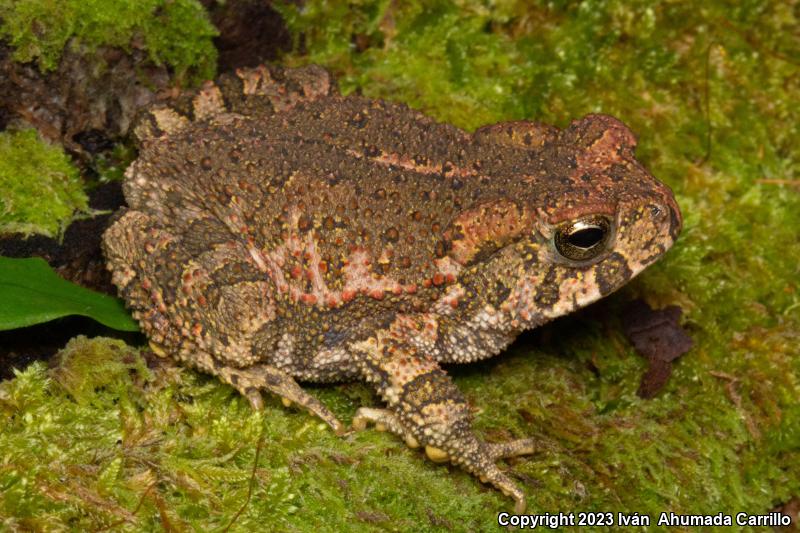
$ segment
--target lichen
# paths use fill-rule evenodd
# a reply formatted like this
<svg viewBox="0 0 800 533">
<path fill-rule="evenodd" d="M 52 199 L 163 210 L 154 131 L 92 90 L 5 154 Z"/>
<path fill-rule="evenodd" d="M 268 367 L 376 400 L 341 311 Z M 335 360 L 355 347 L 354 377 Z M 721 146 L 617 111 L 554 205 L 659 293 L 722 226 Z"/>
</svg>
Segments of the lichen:
<svg viewBox="0 0 800 533">
<path fill-rule="evenodd" d="M 0 132 L 0 191 L 0 233 L 42 234 L 53 237 L 60 235 L 74 216 L 88 212 L 88 201 L 78 172 L 62 149 L 42 141 L 35 130 L 30 129 L 16 132 Z"/>
<path fill-rule="evenodd" d="M 36 0 L 0 0 L 0 37 L 7 39 L 14 51 L 12 57 L 19 62 L 35 61 L 43 72 L 54 70 L 66 46 L 83 47 L 90 53 L 102 45 L 122 48 L 126 50 L 143 49 L 151 60 L 158 65 L 167 64 L 173 69 L 178 80 L 188 77 L 195 79 L 209 79 L 215 72 L 216 52 L 211 40 L 217 34 L 201 4 L 195 0 L 63 0 L 55 2 Z"/>
</svg>

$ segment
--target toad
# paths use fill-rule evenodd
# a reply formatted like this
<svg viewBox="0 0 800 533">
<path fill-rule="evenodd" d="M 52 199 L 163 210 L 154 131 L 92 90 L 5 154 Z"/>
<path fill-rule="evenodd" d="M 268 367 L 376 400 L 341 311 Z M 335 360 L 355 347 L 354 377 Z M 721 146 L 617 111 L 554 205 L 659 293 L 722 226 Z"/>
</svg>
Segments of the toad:
<svg viewBox="0 0 800 533">
<path fill-rule="evenodd" d="M 619 288 L 670 249 L 681 228 L 681 215 L 670 188 L 656 180 L 635 157 L 636 138 L 617 118 L 596 114 L 576 120 L 563 129 L 530 121 L 502 122 L 469 133 L 399 104 L 339 94 L 326 70 L 313 66 L 297 69 L 259 67 L 221 78 L 175 104 L 153 108 L 136 128 L 141 152 L 125 173 L 124 191 L 128 206 L 104 234 L 104 252 L 115 283 L 156 352 L 213 375 L 237 389 L 258 409 L 265 390 L 309 410 L 341 434 L 345 425 L 297 382 L 365 381 L 380 395 L 385 408 L 363 407 L 356 412 L 352 426 L 362 429 L 369 421 L 402 437 L 411 448 L 422 447 L 433 461 L 451 461 L 514 499 L 516 512 L 525 509 L 525 496 L 496 461 L 536 450 L 531 438 L 489 444 L 473 431 L 467 401 L 440 365 L 478 361 L 499 354 L 522 332 L 583 307 Z"/>
</svg>

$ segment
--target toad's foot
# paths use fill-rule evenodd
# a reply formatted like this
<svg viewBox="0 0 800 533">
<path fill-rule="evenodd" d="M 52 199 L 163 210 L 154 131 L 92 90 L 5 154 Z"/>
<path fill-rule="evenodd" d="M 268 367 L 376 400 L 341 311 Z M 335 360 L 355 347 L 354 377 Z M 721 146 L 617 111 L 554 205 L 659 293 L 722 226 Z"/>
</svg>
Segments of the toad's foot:
<svg viewBox="0 0 800 533">
<path fill-rule="evenodd" d="M 259 410 L 263 407 L 263 401 L 261 396 L 260 389 L 265 389 L 281 397 L 283 404 L 287 407 L 295 403 L 304 408 L 324 421 L 340 436 L 345 433 L 345 427 L 336 417 L 333 413 L 318 400 L 303 390 L 291 376 L 276 368 L 268 365 L 258 365 L 245 368 L 223 367 L 215 368 L 214 371 L 221 379 L 230 384 L 242 394 L 247 397 L 254 409 Z"/>
<path fill-rule="evenodd" d="M 352 426 L 354 430 L 359 431 L 365 429 L 370 422 L 375 424 L 375 428 L 379 431 L 389 431 L 405 439 L 406 444 L 411 448 L 415 449 L 419 447 L 419 443 L 413 435 L 407 430 L 402 425 L 394 413 L 386 409 L 381 409 L 362 407 L 357 410 L 352 422 Z"/>
<path fill-rule="evenodd" d="M 515 513 L 519 514 L 524 512 L 526 504 L 525 496 L 508 477 L 496 467 L 495 462 L 500 459 L 530 454 L 536 451 L 534 440 L 530 438 L 519 439 L 502 443 L 489 443 L 480 441 L 470 432 L 458 439 L 447 441 L 441 448 L 426 444 L 425 451 L 429 459 L 438 463 L 450 461 L 461 466 L 485 483 L 489 483 L 515 500 Z M 355 430 L 363 430 L 371 421 L 379 431 L 387 430 L 398 435 L 405 440 L 408 446 L 415 449 L 421 445 L 412 432 L 405 428 L 396 414 L 387 409 L 379 409 L 362 407 L 355 414 L 352 425 Z"/>
<path fill-rule="evenodd" d="M 418 353 L 411 343 L 406 342 L 405 331 L 390 329 L 354 347 L 356 356 L 360 356 L 360 369 L 367 381 L 375 385 L 378 392 L 388 405 L 388 410 L 365 408 L 359 409 L 354 420 L 354 428 L 364 427 L 371 420 L 380 429 L 386 429 L 402 436 L 411 447 L 423 446 L 429 458 L 438 462 L 450 461 L 497 488 L 515 500 L 515 511 L 523 512 L 526 504 L 524 494 L 505 473 L 494 464 L 500 458 L 532 453 L 535 449 L 533 440 L 523 439 L 501 444 L 486 443 L 478 439 L 472 431 L 469 408 L 464 397 L 434 359 Z"/>
</svg>

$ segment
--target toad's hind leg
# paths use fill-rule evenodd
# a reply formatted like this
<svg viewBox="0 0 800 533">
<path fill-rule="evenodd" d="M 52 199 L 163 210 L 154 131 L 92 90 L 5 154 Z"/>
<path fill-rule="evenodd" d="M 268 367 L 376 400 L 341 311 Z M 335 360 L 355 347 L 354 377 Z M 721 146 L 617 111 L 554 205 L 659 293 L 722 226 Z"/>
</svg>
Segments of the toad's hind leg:
<svg viewBox="0 0 800 533">
<path fill-rule="evenodd" d="M 214 372 L 224 381 L 230 384 L 249 400 L 254 409 L 260 409 L 264 406 L 259 390 L 265 389 L 281 397 L 285 406 L 289 406 L 294 403 L 307 409 L 325 422 L 339 435 L 344 434 L 344 426 L 329 409 L 318 400 L 301 388 L 290 375 L 274 367 L 262 364 L 243 368 L 228 367 L 224 366 L 215 368 Z"/>
<path fill-rule="evenodd" d="M 392 335 L 379 334 L 377 338 L 361 344 L 358 348 L 362 357 L 362 371 L 367 381 L 373 382 L 390 409 L 361 408 L 353 420 L 355 428 L 363 428 L 367 422 L 372 422 L 403 437 L 411 447 L 424 446 L 427 456 L 435 462 L 451 461 L 514 499 L 516 512 L 523 512 L 526 505 L 525 495 L 507 475 L 496 466 L 496 461 L 502 458 L 532 453 L 536 450 L 533 439 L 521 439 L 503 443 L 489 443 L 481 441 L 472 431 L 469 409 L 463 396 L 448 376 L 432 358 L 418 355 L 413 347 Z"/>
</svg>

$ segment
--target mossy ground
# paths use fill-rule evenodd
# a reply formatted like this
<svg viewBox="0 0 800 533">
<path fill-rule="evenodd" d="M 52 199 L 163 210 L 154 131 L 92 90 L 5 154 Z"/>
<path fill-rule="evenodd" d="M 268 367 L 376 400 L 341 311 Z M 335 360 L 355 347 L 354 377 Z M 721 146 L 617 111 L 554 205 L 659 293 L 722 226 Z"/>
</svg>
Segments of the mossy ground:
<svg viewBox="0 0 800 533">
<path fill-rule="evenodd" d="M 19 233 L 26 234 L 37 233 L 53 237 L 59 236 L 74 217 L 88 212 L 88 200 L 78 171 L 60 147 L 51 145 L 40 139 L 34 129 L 15 132 L 0 132 L 0 210 L 0 233 Z"/>
<path fill-rule="evenodd" d="M 796 180 L 800 157 L 800 122 L 796 2 L 581 2 L 496 2 L 394 2 L 307 2 L 303 10 L 283 8 L 305 52 L 287 56 L 287 63 L 322 63 L 339 73 L 343 89 L 404 102 L 467 129 L 498 120 L 530 118 L 561 125 L 589 111 L 615 114 L 640 135 L 639 159 L 674 190 L 685 216 L 685 229 L 672 252 L 624 290 L 592 308 L 523 337 L 506 354 L 481 364 L 452 370 L 457 382 L 477 410 L 475 427 L 492 441 L 531 434 L 541 440 L 542 451 L 511 466 L 530 497 L 529 511 L 635 511 L 655 517 L 662 511 L 689 513 L 764 513 L 800 492 L 800 189 Z M 6 527 L 48 528 L 51 523 L 73 528 L 226 530 L 335 531 L 494 530 L 496 512 L 510 508 L 509 501 L 456 469 L 434 465 L 390 435 L 367 431 L 337 439 L 316 420 L 269 400 L 263 414 L 252 413 L 244 400 L 209 378 L 163 365 L 147 370 L 135 352 L 109 341 L 75 341 L 53 372 L 38 363 L 0 387 L 0 514 Z M 653 400 L 640 400 L 635 393 L 645 365 L 624 339 L 618 318 L 621 307 L 636 295 L 658 305 L 679 304 L 696 346 L 678 362 L 667 388 Z M 342 418 L 348 420 L 359 405 L 377 403 L 366 387 L 356 384 L 311 389 Z"/>
</svg>

